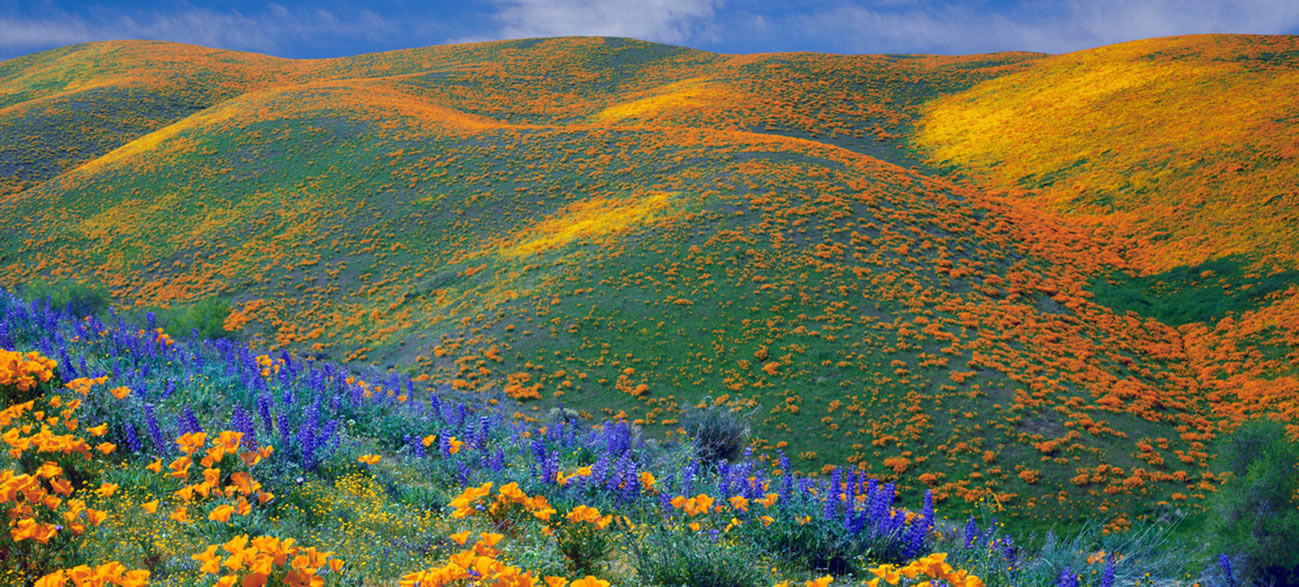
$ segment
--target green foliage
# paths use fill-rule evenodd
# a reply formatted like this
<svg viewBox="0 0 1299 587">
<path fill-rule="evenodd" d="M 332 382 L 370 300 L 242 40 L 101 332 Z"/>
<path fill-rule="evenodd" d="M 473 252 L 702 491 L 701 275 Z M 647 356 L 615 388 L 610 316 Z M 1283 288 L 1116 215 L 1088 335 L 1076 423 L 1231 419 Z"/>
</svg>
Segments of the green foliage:
<svg viewBox="0 0 1299 587">
<path fill-rule="evenodd" d="M 559 550 L 564 555 L 567 572 L 573 576 L 600 575 L 603 562 L 611 550 L 611 533 L 596 527 L 593 523 L 564 523 L 558 532 Z"/>
<path fill-rule="evenodd" d="M 1210 517 L 1211 549 L 1230 556 L 1238 578 L 1247 582 L 1255 581 L 1265 584 L 1293 584 L 1299 580 L 1299 551 L 1293 547 L 1299 543 L 1299 506 L 1294 497 L 1299 489 L 1299 443 L 1289 440 L 1283 423 L 1266 419 L 1256 419 L 1245 423 L 1233 434 L 1222 441 L 1217 462 L 1236 476 L 1211 498 Z"/>
<path fill-rule="evenodd" d="M 664 528 L 655 528 L 642 540 L 632 542 L 636 570 L 643 584 L 677 587 L 682 586 L 724 586 L 741 587 L 761 584 L 764 575 L 755 563 L 757 558 L 751 548 L 741 543 L 730 544 L 731 538 L 724 536 L 715 541 L 702 536 Z"/>
<path fill-rule="evenodd" d="M 1096 302 L 1119 311 L 1128 311 L 1158 319 L 1166 324 L 1177 325 L 1198 322 L 1216 322 L 1230 313 L 1239 313 L 1257 308 L 1269 294 L 1284 290 L 1299 281 L 1299 271 L 1286 271 L 1263 277 L 1249 275 L 1248 260 L 1240 256 L 1227 256 L 1194 266 L 1183 266 L 1158 274 L 1141 277 L 1114 274 L 1096 281 L 1090 287 Z"/>
<path fill-rule="evenodd" d="M 101 286 L 84 282 L 67 280 L 57 281 L 40 280 L 26 283 L 20 291 L 21 295 L 28 300 L 47 300 L 52 308 L 69 310 L 76 316 L 102 315 L 110 307 L 111 299 L 106 289 Z"/>
<path fill-rule="evenodd" d="M 196 330 L 199 337 L 209 339 L 225 338 L 230 339 L 235 338 L 235 333 L 225 329 L 224 324 L 232 309 L 230 303 L 217 297 L 212 297 L 187 305 L 159 310 L 152 310 L 156 316 L 158 325 L 174 337 L 190 337 Z"/>
<path fill-rule="evenodd" d="M 760 546 L 781 560 L 810 571 L 828 572 L 837 576 L 859 573 L 862 569 L 862 564 L 872 552 L 864 538 L 855 537 L 845 530 L 841 524 L 823 524 L 801 523 L 797 521 L 799 509 L 791 508 L 780 513 L 780 520 L 765 527 L 758 524 L 747 524 L 745 529 Z M 808 515 L 818 515 L 809 508 Z"/>
<path fill-rule="evenodd" d="M 750 430 L 747 418 L 725 407 L 711 405 L 705 408 L 694 409 L 686 413 L 682 420 L 683 427 L 691 438 L 698 458 L 704 462 L 715 463 L 723 460 L 734 461 L 747 445 Z"/>
</svg>

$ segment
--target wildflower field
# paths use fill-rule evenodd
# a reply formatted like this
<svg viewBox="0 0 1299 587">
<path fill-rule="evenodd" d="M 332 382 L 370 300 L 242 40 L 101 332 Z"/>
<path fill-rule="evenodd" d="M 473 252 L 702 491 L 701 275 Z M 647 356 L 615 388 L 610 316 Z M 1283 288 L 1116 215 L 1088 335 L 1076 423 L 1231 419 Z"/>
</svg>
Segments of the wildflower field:
<svg viewBox="0 0 1299 587">
<path fill-rule="evenodd" d="M 150 325 L 75 316 L 6 295 L 0 298 L 0 346 L 32 350 L 0 352 L 1 427 L 6 450 L 0 484 L 8 524 L 0 543 L 5 583 L 47 585 L 317 585 L 321 584 L 484 585 L 883 585 L 1094 585 L 1223 582 L 1225 568 L 1176 549 L 1195 547 L 1165 526 L 1106 536 L 1093 528 L 1071 537 L 1013 538 L 990 508 L 964 522 L 942 518 L 929 493 L 915 504 L 899 499 L 896 485 L 855 472 L 813 478 L 793 473 L 783 456 L 772 464 L 753 459 L 749 448 L 732 460 L 702 460 L 694 442 L 657 443 L 624 420 L 589 422 L 557 412 L 541 422 L 526 423 L 462 394 L 444 394 L 400 376 L 352 371 L 282 351 L 267 354 L 230 340 L 176 339 Z"/>
<path fill-rule="evenodd" d="M 1228 585 L 1286 578 L 1299 563 L 1282 545 L 1299 538 L 1299 474 L 1291 457 L 1299 437 L 1299 178 L 1294 173 L 1296 37 L 1212 35 L 1143 40 L 1064 55 L 723 55 L 620 38 L 531 39 L 422 48 L 307 61 L 149 41 L 90 42 L 0 62 L 0 299 L 0 362 L 9 536 L 0 546 L 6 580 L 186 584 L 444 584 L 450 582 L 705 585 L 845 584 L 1054 585 Z"/>
</svg>

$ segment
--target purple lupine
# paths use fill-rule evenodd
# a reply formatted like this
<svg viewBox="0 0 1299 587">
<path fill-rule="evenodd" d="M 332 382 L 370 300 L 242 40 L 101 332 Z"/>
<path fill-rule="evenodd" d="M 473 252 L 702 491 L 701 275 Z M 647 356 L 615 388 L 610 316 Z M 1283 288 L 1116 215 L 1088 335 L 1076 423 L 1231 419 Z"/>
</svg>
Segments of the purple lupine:
<svg viewBox="0 0 1299 587">
<path fill-rule="evenodd" d="M 58 362 L 61 378 L 65 380 L 71 380 L 79 377 L 79 373 L 73 366 L 73 362 L 67 354 L 66 349 L 63 345 L 60 345 L 59 352 L 59 362 Z"/>
<path fill-rule="evenodd" d="M 183 413 L 184 424 L 186 432 L 202 432 L 203 430 L 198 421 L 193 411 L 189 406 L 185 406 Z"/>
<path fill-rule="evenodd" d="M 554 482 L 558 479 L 558 474 L 560 469 L 559 456 L 557 451 L 549 453 L 541 464 L 540 474 L 542 481 L 547 483 Z"/>
<path fill-rule="evenodd" d="M 241 445 L 247 450 L 256 450 L 258 446 L 255 428 L 250 415 L 239 405 L 235 405 L 232 416 L 232 422 L 231 426 L 233 430 L 242 433 L 242 438 Z"/>
<path fill-rule="evenodd" d="M 429 406 L 429 410 L 440 418 L 442 417 L 442 405 L 440 400 L 435 392 L 430 392 L 428 402 Z"/>
<path fill-rule="evenodd" d="M 793 493 L 793 473 L 790 469 L 790 463 L 788 458 L 782 451 L 779 455 L 778 465 L 781 471 L 781 483 L 778 489 L 778 502 L 782 510 L 787 508 Z"/>
<path fill-rule="evenodd" d="M 926 534 L 929 521 L 919 516 L 915 516 L 909 526 L 904 539 L 905 545 L 903 556 L 908 559 L 914 558 L 923 552 Z"/>
<path fill-rule="evenodd" d="M 998 524 L 998 520 L 995 516 L 992 520 L 990 525 L 982 540 L 983 544 L 992 544 L 996 535 Z"/>
<path fill-rule="evenodd" d="M 169 379 L 162 396 L 158 399 L 165 400 L 171 396 L 176 390 L 176 386 L 175 379 Z"/>
<path fill-rule="evenodd" d="M 146 425 L 150 438 L 159 455 L 167 455 L 170 451 L 170 446 L 163 435 L 152 404 L 145 404 L 144 408 L 146 419 Z"/>
<path fill-rule="evenodd" d="M 1229 587 L 1236 587 L 1237 583 L 1233 575 L 1231 563 L 1227 554 L 1219 554 L 1218 561 L 1219 566 L 1226 580 Z"/>
<path fill-rule="evenodd" d="M 893 499 L 892 492 L 892 485 L 891 483 L 877 489 L 873 496 L 870 507 L 870 515 L 871 523 L 876 529 L 882 533 L 889 533 L 884 529 L 887 527 L 886 523 L 888 519 Z"/>
<path fill-rule="evenodd" d="M 425 448 L 421 440 L 418 436 L 405 435 L 403 438 L 404 442 L 410 447 L 414 456 L 421 459 L 426 457 L 426 453 Z"/>
<path fill-rule="evenodd" d="M 302 466 L 309 470 L 314 468 L 315 462 L 315 452 L 319 438 L 318 401 L 308 407 L 306 416 L 299 428 L 296 440 L 302 457 Z"/>
<path fill-rule="evenodd" d="M 612 456 L 619 456 L 626 452 L 630 447 L 630 431 L 626 423 L 621 421 L 611 425 L 606 426 L 604 430 L 604 435 L 605 450 Z"/>
<path fill-rule="evenodd" d="M 976 544 L 979 538 L 979 531 L 974 516 L 971 515 L 965 529 L 965 548 L 968 549 L 973 548 Z"/>
<path fill-rule="evenodd" d="M 278 421 L 277 421 L 281 444 L 286 450 L 292 446 L 291 442 L 291 434 L 289 417 L 287 412 L 281 412 L 278 416 Z"/>
<path fill-rule="evenodd" d="M 504 458 L 503 451 L 499 448 L 497 448 L 488 464 L 489 469 L 495 473 L 500 473 L 504 468 Z"/>
<path fill-rule="evenodd" d="M 128 447 L 131 453 L 140 453 L 142 448 L 134 427 L 132 423 L 128 422 L 123 424 L 123 432 Z"/>
<path fill-rule="evenodd" d="M 827 520 L 832 520 L 837 517 L 837 509 L 839 505 L 840 489 L 842 478 L 842 473 L 841 469 L 836 467 L 832 473 L 825 495 L 823 518 Z"/>
<path fill-rule="evenodd" d="M 1017 557 L 1018 551 L 1012 537 L 1008 535 L 1002 539 L 1002 544 L 1001 546 L 1003 558 L 1007 561 L 1008 567 L 1013 570 L 1017 562 Z"/>
<path fill-rule="evenodd" d="M 698 470 L 698 463 L 695 459 L 690 458 L 681 473 L 681 495 L 689 495 L 691 492 L 694 478 Z"/>
<path fill-rule="evenodd" d="M 490 425 L 490 420 L 488 416 L 484 415 L 479 418 L 479 426 L 477 435 L 477 439 L 479 447 L 485 447 L 488 439 L 489 439 Z"/>
<path fill-rule="evenodd" d="M 602 454 L 591 467 L 591 474 L 589 477 L 589 481 L 597 485 L 603 485 L 607 482 L 610 471 L 610 466 L 608 454 Z"/>
<path fill-rule="evenodd" d="M 624 453 L 619 459 L 617 463 L 617 475 L 614 481 L 612 481 L 615 489 L 620 485 L 622 489 L 619 495 L 620 501 L 625 503 L 633 501 L 639 493 L 640 487 L 634 462 Z"/>
<path fill-rule="evenodd" d="M 855 474 L 846 485 L 845 502 L 845 509 L 843 517 L 843 524 L 846 530 L 852 532 L 854 524 L 854 519 L 856 511 L 856 492 L 858 485 Z"/>
<path fill-rule="evenodd" d="M 1066 567 L 1059 576 L 1055 587 L 1079 587 L 1079 577 L 1073 573 L 1071 567 Z"/>
<path fill-rule="evenodd" d="M 1108 557 L 1107 556 L 1105 568 L 1102 575 L 1101 582 L 1101 587 L 1113 587 L 1116 576 L 1116 569 L 1117 555 L 1112 555 Z"/>
<path fill-rule="evenodd" d="M 257 396 L 257 405 L 258 413 L 264 428 L 267 432 L 273 434 L 274 430 L 271 407 L 272 403 L 272 399 L 268 394 L 264 393 Z"/>
</svg>

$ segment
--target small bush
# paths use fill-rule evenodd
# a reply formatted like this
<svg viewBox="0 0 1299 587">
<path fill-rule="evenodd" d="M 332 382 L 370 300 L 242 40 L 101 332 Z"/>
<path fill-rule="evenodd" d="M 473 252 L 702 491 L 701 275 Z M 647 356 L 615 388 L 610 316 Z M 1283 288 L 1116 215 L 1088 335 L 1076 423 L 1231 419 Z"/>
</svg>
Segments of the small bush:
<svg viewBox="0 0 1299 587">
<path fill-rule="evenodd" d="M 1260 419 L 1247 422 L 1222 441 L 1217 462 L 1236 476 L 1209 500 L 1213 552 L 1226 553 L 1243 584 L 1299 584 L 1299 551 L 1294 546 L 1299 543 L 1299 510 L 1294 497 L 1299 489 L 1299 444 L 1288 439 L 1284 424 L 1270 420 Z"/>
<path fill-rule="evenodd" d="M 225 322 L 231 311 L 230 303 L 218 298 L 210 298 L 198 302 L 183 309 L 175 319 L 176 324 L 173 328 L 177 334 L 189 334 L 196 329 L 200 338 L 231 338 L 233 333 L 224 329 Z"/>
<path fill-rule="evenodd" d="M 826 572 L 838 576 L 855 574 L 862 570 L 861 564 L 871 552 L 871 546 L 866 536 L 855 537 L 845 530 L 841 523 L 797 523 L 795 515 L 787 511 L 780 514 L 784 519 L 763 528 L 751 523 L 746 529 L 754 541 L 781 560 L 791 562 L 809 571 Z"/>
<path fill-rule="evenodd" d="M 684 415 L 682 423 L 684 428 L 693 441 L 697 457 L 702 461 L 709 463 L 715 463 L 722 460 L 733 461 L 739 456 L 748 444 L 749 430 L 747 418 L 727 408 L 718 406 L 709 407 L 691 410 Z"/>
<path fill-rule="evenodd" d="M 60 310 L 68 310 L 77 316 L 101 315 L 109 309 L 111 298 L 106 290 L 101 286 L 80 282 L 66 281 L 62 282 L 34 281 L 23 286 L 20 293 L 26 299 L 36 301 L 47 300 L 52 308 Z"/>
<path fill-rule="evenodd" d="M 213 297 L 187 305 L 164 309 L 151 308 L 142 311 L 154 313 L 157 325 L 174 337 L 190 337 L 196 330 L 199 338 L 214 339 L 223 338 L 230 339 L 235 338 L 235 333 L 225 330 L 224 325 L 232 310 L 230 303 L 220 298 Z"/>
<path fill-rule="evenodd" d="M 675 587 L 690 586 L 742 587 L 760 585 L 764 577 L 755 553 L 741 544 L 722 544 L 731 539 L 724 535 L 712 538 L 661 528 L 651 532 L 644 540 L 633 543 L 637 572 L 643 584 Z"/>
</svg>

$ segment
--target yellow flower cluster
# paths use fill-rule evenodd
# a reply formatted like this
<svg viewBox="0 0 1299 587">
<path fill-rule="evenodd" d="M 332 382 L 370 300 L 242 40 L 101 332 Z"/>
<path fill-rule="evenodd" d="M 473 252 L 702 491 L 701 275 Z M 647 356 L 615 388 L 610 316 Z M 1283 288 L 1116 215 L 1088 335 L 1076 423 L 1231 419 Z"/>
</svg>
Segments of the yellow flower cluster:
<svg viewBox="0 0 1299 587">
<path fill-rule="evenodd" d="M 256 357 L 256 361 L 260 369 L 261 376 L 266 379 L 270 379 L 273 374 L 277 375 L 284 364 L 284 359 L 274 359 L 268 355 L 260 355 Z"/>
<path fill-rule="evenodd" d="M 671 501 L 671 505 L 676 509 L 682 509 L 687 515 L 692 516 L 707 513 L 714 508 L 714 498 L 706 494 L 701 493 L 696 496 L 691 498 L 687 498 L 683 496 L 676 496 Z"/>
<path fill-rule="evenodd" d="M 562 486 L 566 486 L 569 481 L 578 477 L 589 477 L 592 472 L 590 466 L 583 466 L 574 471 L 572 475 L 567 475 L 561 471 L 557 472 L 557 483 Z"/>
<path fill-rule="evenodd" d="M 122 587 L 139 587 L 149 584 L 149 572 L 145 570 L 128 570 L 123 564 L 113 561 L 93 567 L 82 565 L 66 570 L 60 570 L 45 576 L 35 582 L 35 587 L 64 587 L 70 579 L 76 587 L 101 587 L 107 585 L 118 585 Z"/>
<path fill-rule="evenodd" d="M 101 385 L 107 382 L 108 376 L 102 376 L 98 378 L 91 378 L 83 377 L 74 379 L 66 383 L 64 387 L 83 396 L 87 396 L 95 385 Z"/>
<path fill-rule="evenodd" d="M 501 587 L 608 587 L 611 583 L 590 576 L 571 582 L 563 577 L 549 576 L 539 579 L 531 572 L 505 563 L 497 559 L 501 552 L 496 546 L 504 536 L 500 534 L 483 532 L 473 546 L 451 555 L 445 565 L 431 569 L 404 575 L 399 583 L 403 587 L 439 587 L 451 585 L 475 585 Z M 451 536 L 463 546 L 468 540 L 468 531 Z"/>
<path fill-rule="evenodd" d="M 548 521 L 552 515 L 556 512 L 545 497 L 540 495 L 528 496 L 518 487 L 517 483 L 512 482 L 499 488 L 496 502 L 490 507 L 489 512 L 495 517 L 508 512 L 511 505 L 517 505 L 536 518 L 543 521 Z"/>
<path fill-rule="evenodd" d="M 75 537 L 83 534 L 87 524 L 97 525 L 103 521 L 106 513 L 85 507 L 84 501 L 70 498 L 74 491 L 73 483 L 66 478 L 63 466 L 42 456 L 38 460 L 41 464 L 33 470 L 9 469 L 0 471 L 0 505 L 6 509 L 9 538 L 15 543 L 30 539 L 45 545 L 58 535 L 60 524 Z M 92 458 L 89 445 L 76 435 L 55 435 L 49 427 L 61 424 L 72 431 L 78 426 L 72 413 L 79 407 L 79 399 L 64 404 L 58 395 L 47 399 L 47 407 L 63 409 L 56 416 L 35 408 L 35 400 L 11 406 L 0 412 L 0 426 L 6 427 L 0 437 L 9 446 L 8 455 L 15 460 L 21 459 L 28 451 L 56 458 L 61 455 L 78 454 L 88 460 Z M 104 442 L 100 451 L 107 454 L 116 447 Z M 41 424 L 39 432 L 31 433 L 35 423 Z M 98 429 L 88 429 L 93 433 L 104 433 Z"/>
<path fill-rule="evenodd" d="M 39 352 L 33 351 L 25 353 L 0 349 L 0 387 L 15 387 L 20 391 L 27 392 L 41 383 L 48 382 L 52 377 L 56 362 L 43 356 Z"/>
<path fill-rule="evenodd" d="M 976 576 L 970 575 L 967 571 L 955 569 L 945 561 L 948 553 L 934 553 L 914 560 L 902 567 L 888 564 L 878 566 L 868 571 L 877 576 L 866 583 L 870 587 L 878 587 L 882 581 L 889 585 L 897 585 L 904 579 L 908 580 L 907 585 L 911 585 L 910 580 L 924 579 L 913 587 L 929 587 L 933 584 L 929 579 L 940 580 L 953 587 L 984 587 L 983 581 Z"/>
<path fill-rule="evenodd" d="M 264 444 L 256 450 L 240 450 L 243 433 L 232 431 L 221 431 L 212 441 L 210 446 L 197 463 L 203 467 L 201 481 L 187 484 L 173 493 L 182 503 L 169 514 L 170 519 L 183 523 L 189 523 L 188 505 L 202 498 L 227 498 L 230 502 L 219 505 L 209 512 L 207 519 L 226 524 L 232 515 L 248 516 L 252 509 L 251 498 L 262 504 L 274 498 L 274 494 L 261 490 L 262 486 L 245 471 L 235 471 L 223 476 L 223 467 L 227 469 L 235 463 L 226 458 L 237 455 L 246 467 L 251 468 L 273 453 L 273 447 Z M 207 446 L 207 433 L 193 432 L 178 437 L 177 443 L 184 454 L 168 464 L 167 477 L 188 480 L 196 452 Z M 146 467 L 151 471 L 162 474 L 162 460 L 156 460 Z M 152 502 L 143 506 L 149 512 L 155 511 L 158 503 Z"/>
<path fill-rule="evenodd" d="M 594 525 L 597 529 L 602 530 L 608 526 L 613 520 L 612 515 L 601 515 L 598 509 L 583 505 L 578 505 L 564 517 L 571 523 L 579 523 L 584 522 Z"/>
<path fill-rule="evenodd" d="M 191 556 L 201 564 L 201 572 L 214 575 L 223 574 L 215 585 L 222 587 L 237 585 L 244 587 L 260 587 L 275 579 L 275 583 L 296 587 L 314 587 L 324 585 L 324 580 L 318 573 L 325 567 L 336 573 L 342 568 L 343 560 L 332 558 L 333 552 L 322 552 L 310 547 L 297 546 L 294 539 L 262 536 L 249 539 L 248 535 L 240 535 L 221 545 L 211 545 L 204 552 Z"/>
<path fill-rule="evenodd" d="M 80 405 L 80 400 L 74 400 L 64 403 L 60 396 L 53 396 L 48 401 L 46 407 L 60 410 L 56 416 L 44 410 L 36 410 L 34 401 L 13 405 L 0 412 L 0 427 L 5 427 L 0 437 L 8 447 L 8 455 L 16 461 L 29 451 L 67 455 L 79 454 L 86 459 L 92 458 L 91 448 L 83 439 L 71 434 L 55 434 L 52 427 L 60 425 L 72 432 L 79 426 L 73 414 Z M 95 448 L 105 454 L 111 453 L 116 447 L 109 443 L 102 443 Z M 41 425 L 39 431 L 31 433 L 35 424 Z M 23 421 L 30 415 L 30 421 Z"/>
<path fill-rule="evenodd" d="M 555 512 L 544 496 L 528 496 L 520 490 L 517 484 L 513 482 L 500 487 L 496 499 L 488 508 L 489 513 L 496 521 L 504 518 L 512 505 L 521 505 L 523 510 L 542 521 L 548 521 Z M 488 482 L 478 487 L 468 487 L 458 496 L 452 499 L 449 505 L 453 508 L 452 517 L 458 519 L 467 517 L 476 512 L 479 500 L 491 494 L 493 483 Z"/>
<path fill-rule="evenodd" d="M 458 440 L 455 436 L 448 437 L 448 452 L 452 455 L 457 454 L 464 444 L 463 442 Z M 429 447 L 437 441 L 437 435 L 429 435 L 422 438 L 422 446 Z"/>
<path fill-rule="evenodd" d="M 48 572 L 54 559 L 45 557 L 42 553 L 55 553 L 72 546 L 72 542 L 86 534 L 88 528 L 102 524 L 109 516 L 108 512 L 87 506 L 71 479 L 81 472 L 80 463 L 93 460 L 92 446 L 74 432 L 80 427 L 75 411 L 81 406 L 81 399 L 65 400 L 59 395 L 45 395 L 33 400 L 0 409 L 0 438 L 7 447 L 6 456 L 12 460 L 8 467 L 0 471 L 0 507 L 5 513 L 6 532 L 0 535 L 0 551 L 18 554 L 14 569 L 31 577 L 41 577 L 34 583 L 40 587 L 59 587 L 70 581 L 77 586 L 117 585 L 131 587 L 148 584 L 148 570 L 131 570 L 119 562 L 111 561 L 95 566 L 82 565 Z M 21 354 L 0 350 L 0 384 L 26 391 L 51 378 L 55 363 L 35 353 Z M 116 484 L 104 483 L 88 491 L 103 499 L 111 497 L 120 489 Z M 107 425 L 83 428 L 90 436 L 99 437 L 107 433 Z M 115 445 L 104 442 L 93 448 L 104 455 L 114 452 Z M 69 434 L 56 434 L 58 428 L 66 430 Z"/>
</svg>

